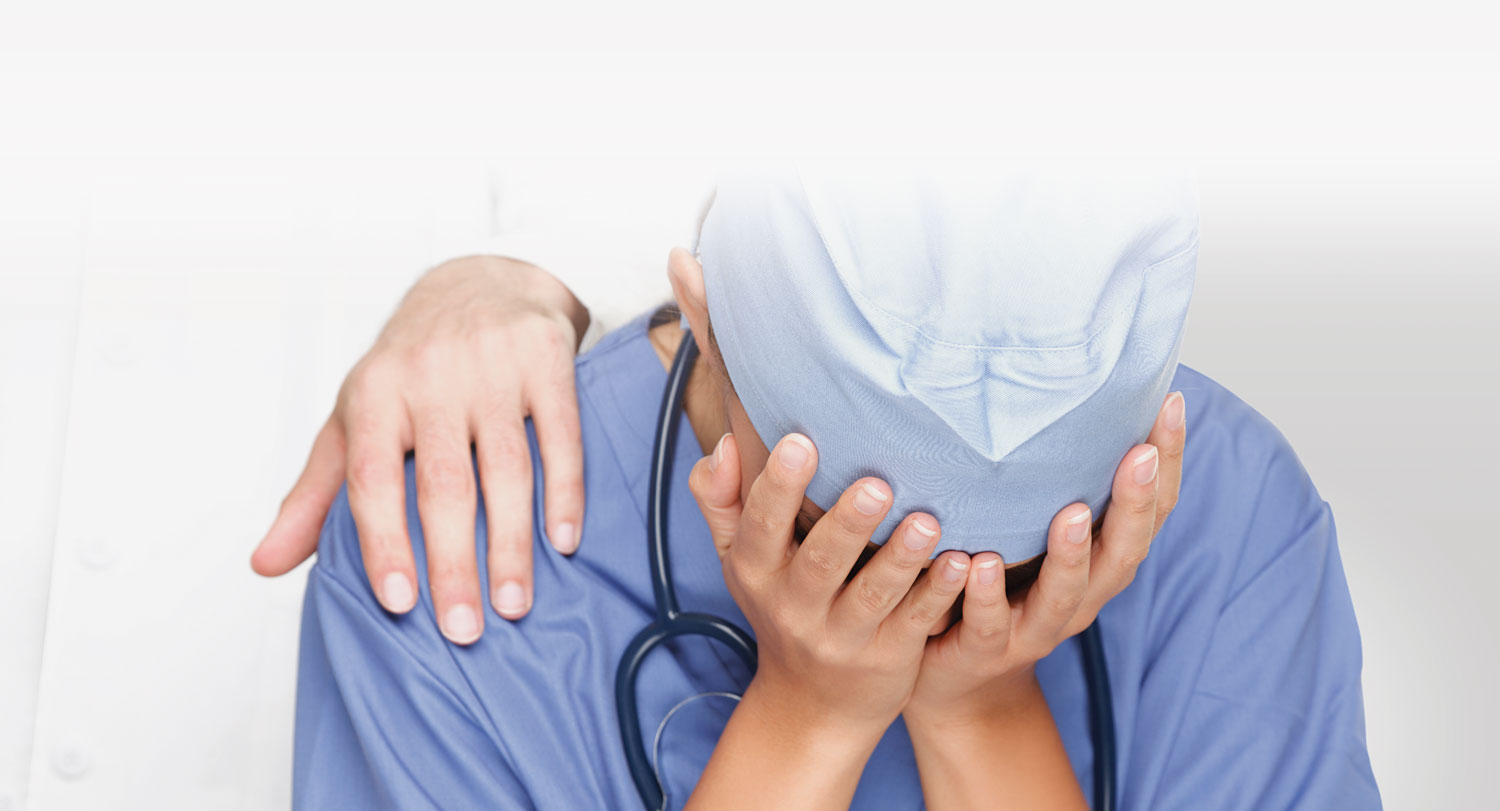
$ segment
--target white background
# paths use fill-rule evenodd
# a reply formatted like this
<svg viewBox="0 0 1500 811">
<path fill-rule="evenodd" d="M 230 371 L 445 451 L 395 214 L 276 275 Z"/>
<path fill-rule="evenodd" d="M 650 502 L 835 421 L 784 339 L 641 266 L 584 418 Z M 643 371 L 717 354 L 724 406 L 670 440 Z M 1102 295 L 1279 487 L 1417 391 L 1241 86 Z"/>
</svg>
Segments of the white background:
<svg viewBox="0 0 1500 811">
<path fill-rule="evenodd" d="M 773 3 L 708 13 L 705 3 L 535 10 L 493 4 L 445 5 L 402 16 L 361 4 L 258 3 L 233 12 L 188 2 L 0 8 L 0 658 L 0 808 L 283 808 L 289 799 L 292 708 L 301 573 L 270 582 L 251 575 L 247 558 L 295 474 L 344 374 L 421 269 L 506 227 L 506 167 L 559 172 L 571 194 L 655 201 L 649 178 L 659 167 L 788 150 L 1138 150 L 1186 158 L 1200 169 L 1204 248 L 1183 360 L 1222 381 L 1285 431 L 1333 508 L 1364 641 L 1369 753 L 1388 805 L 1396 809 L 1485 806 L 1500 712 L 1491 510 L 1496 490 L 1500 268 L 1500 134 L 1493 110 L 1500 71 L 1485 21 L 1468 8 L 1429 5 L 1416 17 L 1368 3 L 1358 9 L 1270 3 L 1221 19 L 1186 6 L 1152 15 L 1070 7 L 1053 15 L 997 13 L 990 5 L 879 15 Z"/>
</svg>

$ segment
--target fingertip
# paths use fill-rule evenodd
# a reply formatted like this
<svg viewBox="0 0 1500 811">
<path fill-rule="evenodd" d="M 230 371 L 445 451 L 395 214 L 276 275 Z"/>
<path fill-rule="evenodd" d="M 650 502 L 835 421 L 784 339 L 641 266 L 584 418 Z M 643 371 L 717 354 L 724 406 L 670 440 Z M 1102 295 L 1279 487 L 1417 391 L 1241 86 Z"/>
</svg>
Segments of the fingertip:
<svg viewBox="0 0 1500 811">
<path fill-rule="evenodd" d="M 1169 394 L 1164 404 L 1162 418 L 1163 426 L 1168 430 L 1174 432 L 1180 431 L 1185 426 L 1185 398 L 1181 390 Z"/>
<path fill-rule="evenodd" d="M 1129 462 L 1132 480 L 1138 485 L 1143 486 L 1151 484 L 1157 476 L 1159 457 L 1158 449 L 1153 445 L 1145 445 L 1132 453 Z"/>
<path fill-rule="evenodd" d="M 491 596 L 491 604 L 495 611 L 503 618 L 514 621 L 520 619 L 529 613 L 532 603 L 530 592 L 526 585 L 519 580 L 511 579 L 503 582 L 494 589 Z"/>
<path fill-rule="evenodd" d="M 566 520 L 557 523 L 553 529 L 549 530 L 548 535 L 551 544 L 555 550 L 564 555 L 571 555 L 578 549 L 581 540 L 578 525 L 571 521 Z"/>
<path fill-rule="evenodd" d="M 778 445 L 776 451 L 776 457 L 781 464 L 791 470 L 800 471 L 816 463 L 816 450 L 811 440 L 801 433 L 792 433 L 785 436 Z"/>
<path fill-rule="evenodd" d="M 971 577 L 977 587 L 989 587 L 998 583 L 1001 578 L 1003 560 L 999 554 L 991 552 L 983 552 L 971 558 Z"/>
<path fill-rule="evenodd" d="M 410 612 L 417 604 L 417 596 L 414 585 L 414 579 L 410 574 L 398 571 L 387 572 L 380 580 L 376 598 L 388 612 L 400 615 Z"/>
<path fill-rule="evenodd" d="M 449 641 L 462 646 L 470 645 L 479 639 L 483 632 L 482 615 L 466 602 L 460 602 L 448 607 L 442 614 L 439 625 L 442 633 Z"/>
<path fill-rule="evenodd" d="M 971 568 L 971 558 L 965 553 L 954 550 L 949 550 L 939 557 L 934 566 L 940 567 L 939 580 L 951 586 L 957 586 L 965 581 Z"/>
<path fill-rule="evenodd" d="M 719 478 L 737 488 L 740 475 L 740 460 L 738 454 L 737 440 L 732 433 L 726 433 L 721 438 L 717 450 L 720 458 L 713 472 Z"/>
<path fill-rule="evenodd" d="M 269 538 L 261 541 L 250 557 L 250 565 L 253 572 L 258 575 L 266 577 L 273 577 L 285 573 L 286 569 L 278 565 L 274 558 L 273 553 L 269 552 L 267 545 Z"/>
<path fill-rule="evenodd" d="M 1081 503 L 1074 503 L 1059 513 L 1058 520 L 1055 526 L 1058 530 L 1056 537 L 1074 544 L 1080 544 L 1088 539 L 1093 514 L 1087 504 Z"/>
</svg>

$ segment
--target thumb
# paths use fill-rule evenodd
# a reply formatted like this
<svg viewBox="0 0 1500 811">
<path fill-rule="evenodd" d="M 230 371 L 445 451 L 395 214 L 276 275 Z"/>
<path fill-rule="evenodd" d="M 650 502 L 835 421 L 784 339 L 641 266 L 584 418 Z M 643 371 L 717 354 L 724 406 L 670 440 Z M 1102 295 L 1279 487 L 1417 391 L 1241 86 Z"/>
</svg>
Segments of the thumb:
<svg viewBox="0 0 1500 811">
<path fill-rule="evenodd" d="M 732 434 L 726 433 L 720 439 L 713 452 L 696 463 L 690 475 L 689 486 L 708 524 L 718 554 L 721 559 L 733 543 L 737 534 L 741 510 L 740 489 L 741 473 L 736 444 Z"/>
<path fill-rule="evenodd" d="M 284 501 L 272 526 L 252 555 L 251 564 L 254 571 L 264 576 L 276 576 L 286 573 L 311 556 L 316 550 L 323 521 L 344 480 L 344 436 L 341 425 L 331 417 L 318 434 L 303 473 Z"/>
</svg>

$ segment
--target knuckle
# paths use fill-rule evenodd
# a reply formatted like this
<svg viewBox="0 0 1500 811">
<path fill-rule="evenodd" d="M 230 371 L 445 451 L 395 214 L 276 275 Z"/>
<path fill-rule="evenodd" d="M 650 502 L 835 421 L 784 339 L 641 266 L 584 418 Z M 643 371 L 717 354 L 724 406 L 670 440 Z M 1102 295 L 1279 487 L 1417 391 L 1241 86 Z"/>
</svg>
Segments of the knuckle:
<svg viewBox="0 0 1500 811">
<path fill-rule="evenodd" d="M 525 472 L 529 450 L 526 445 L 524 435 L 509 431 L 501 430 L 488 433 L 483 440 L 485 467 L 502 474 L 521 475 Z"/>
<path fill-rule="evenodd" d="M 411 349 L 407 362 L 414 373 L 423 380 L 430 380 L 441 376 L 453 357 L 453 349 L 446 341 L 428 340 Z"/>
<path fill-rule="evenodd" d="M 561 359 L 572 355 L 572 348 L 567 335 L 559 323 L 549 318 L 544 317 L 540 321 L 542 327 L 539 332 L 540 345 L 551 359 Z"/>
<path fill-rule="evenodd" d="M 390 377 L 387 361 L 378 356 L 371 356 L 360 361 L 350 372 L 345 383 L 345 395 L 347 400 L 354 403 L 363 403 L 379 397 L 388 386 L 386 385 Z"/>
<path fill-rule="evenodd" d="M 1062 593 L 1049 595 L 1045 601 L 1045 608 L 1056 616 L 1071 617 L 1082 603 L 1082 593 L 1074 590 L 1067 590 Z"/>
<path fill-rule="evenodd" d="M 1163 519 L 1173 511 L 1178 502 L 1178 495 L 1175 491 L 1171 493 L 1159 496 L 1156 502 L 1156 511 L 1158 516 Z"/>
<path fill-rule="evenodd" d="M 367 456 L 358 456 L 351 461 L 347 475 L 348 484 L 357 491 L 372 491 L 394 483 L 390 468 L 375 458 Z"/>
<path fill-rule="evenodd" d="M 742 519 L 745 529 L 761 537 L 774 535 L 779 532 L 780 525 L 772 516 L 762 509 L 752 509 L 745 510 L 742 514 Z"/>
<path fill-rule="evenodd" d="M 813 575 L 821 579 L 838 575 L 840 566 L 836 558 L 828 550 L 816 545 L 803 545 L 800 554 L 808 571 Z"/>
<path fill-rule="evenodd" d="M 856 581 L 854 597 L 859 608 L 867 613 L 878 614 L 883 613 L 889 608 L 890 600 L 888 593 L 877 584 L 866 578 L 861 578 Z"/>
<path fill-rule="evenodd" d="M 977 640 L 989 646 L 1008 637 L 1009 629 L 1007 625 L 999 622 L 978 622 L 971 630 Z"/>
<path fill-rule="evenodd" d="M 437 456 L 423 461 L 418 467 L 420 477 L 418 483 L 420 489 L 429 495 L 448 497 L 465 497 L 473 493 L 474 483 L 469 466 L 460 458 L 445 456 Z"/>
<path fill-rule="evenodd" d="M 1133 581 L 1142 558 L 1136 555 L 1127 555 L 1121 557 L 1114 566 L 1116 580 L 1121 584 L 1121 588 L 1127 586 Z"/>
<path fill-rule="evenodd" d="M 1141 516 L 1154 514 L 1156 500 L 1152 494 L 1148 493 L 1141 497 L 1128 500 L 1126 506 L 1129 513 L 1137 517 Z"/>
<path fill-rule="evenodd" d="M 493 359 L 511 355 L 517 344 L 513 332 L 508 325 L 501 323 L 488 323 L 472 331 L 468 338 L 470 345 L 480 358 Z"/>
<path fill-rule="evenodd" d="M 429 579 L 442 591 L 450 594 L 469 589 L 472 584 L 477 584 L 477 568 L 473 558 L 459 555 L 445 555 L 438 559 L 429 561 Z"/>
<path fill-rule="evenodd" d="M 908 613 L 908 617 L 911 622 L 921 625 L 929 625 L 936 621 L 941 614 L 944 608 L 940 601 L 929 596 L 928 598 L 915 600 Z"/>
</svg>

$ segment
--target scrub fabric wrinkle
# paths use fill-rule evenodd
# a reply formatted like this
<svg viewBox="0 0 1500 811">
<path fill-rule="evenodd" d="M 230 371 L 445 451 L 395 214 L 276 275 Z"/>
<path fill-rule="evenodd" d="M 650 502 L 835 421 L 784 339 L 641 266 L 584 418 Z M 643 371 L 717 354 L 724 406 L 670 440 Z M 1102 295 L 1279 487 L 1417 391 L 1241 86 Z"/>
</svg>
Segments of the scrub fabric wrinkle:
<svg viewBox="0 0 1500 811">
<path fill-rule="evenodd" d="M 587 506 L 580 548 L 569 560 L 556 553 L 543 537 L 541 477 L 535 476 L 535 602 L 529 616 L 513 624 L 488 609 L 484 637 L 466 649 L 446 642 L 433 619 L 411 461 L 407 461 L 407 509 L 421 589 L 419 607 L 403 617 L 386 614 L 370 593 L 346 496 L 341 493 L 325 524 L 303 611 L 293 793 L 296 808 L 636 808 L 640 802 L 621 749 L 612 687 L 619 654 L 654 613 L 644 524 L 651 444 L 666 373 L 647 337 L 648 313 L 610 335 L 577 362 Z M 1131 585 L 1100 612 L 1111 673 L 1119 752 L 1119 800 L 1121 808 L 1379 808 L 1364 741 L 1358 633 L 1338 553 L 1331 514 L 1282 436 L 1258 414 L 1207 377 L 1179 365 L 1172 387 L 1185 393 L 1189 428 L 1181 498 Z M 685 480 L 702 451 L 685 423 L 678 434 L 669 512 L 672 564 L 683 610 L 709 612 L 750 628 L 727 591 L 712 542 Z M 646 746 L 670 708 L 701 692 L 742 692 L 751 676 L 731 653 L 706 639 L 670 642 L 644 664 L 638 694 Z M 672 718 L 662 738 L 660 772 L 674 809 L 687 800 L 735 704 L 710 697 L 689 703 Z M 1082 670 L 1076 644 L 1063 644 L 1036 669 L 1085 795 L 1091 794 L 1092 757 Z M 909 738 L 898 718 L 869 759 L 851 808 L 922 809 L 921 788 Z M 481 561 L 487 549 L 482 498 L 474 529 Z M 533 434 L 532 464 L 541 471 Z"/>
</svg>

